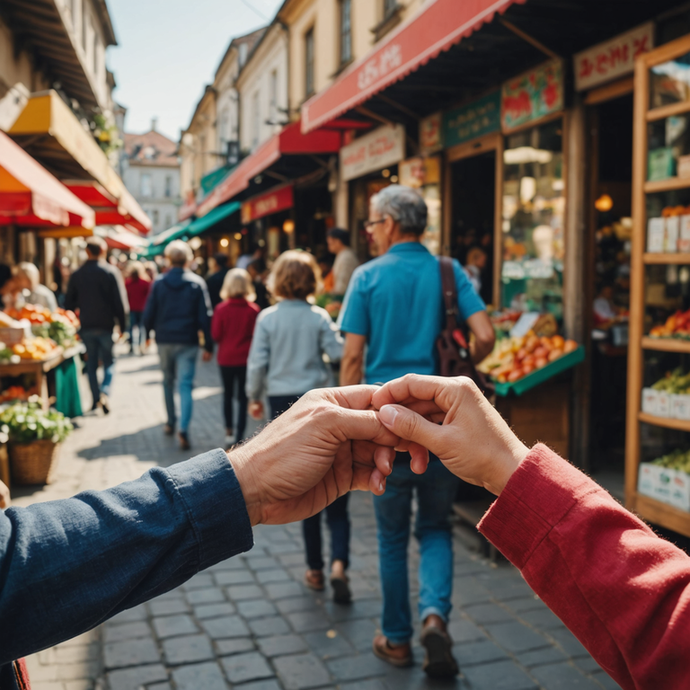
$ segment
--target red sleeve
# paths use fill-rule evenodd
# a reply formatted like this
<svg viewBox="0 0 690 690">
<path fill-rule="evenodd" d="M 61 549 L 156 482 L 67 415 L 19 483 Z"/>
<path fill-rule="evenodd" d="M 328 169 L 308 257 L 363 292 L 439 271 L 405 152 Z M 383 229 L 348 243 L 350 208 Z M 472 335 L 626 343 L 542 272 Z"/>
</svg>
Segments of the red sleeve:
<svg viewBox="0 0 690 690">
<path fill-rule="evenodd" d="M 530 586 L 578 638 L 602 667 L 626 690 L 650 690 L 690 688 L 690 557 L 668 542 L 659 538 L 641 521 L 622 507 L 601 487 L 543 445 L 537 445 L 511 478 L 504 491 L 482 520 L 478 529 L 519 569 Z"/>
<path fill-rule="evenodd" d="M 211 335 L 214 342 L 218 343 L 221 341 L 223 333 L 223 327 L 221 310 L 222 304 L 216 307 L 213 314 L 211 326 Z"/>
</svg>

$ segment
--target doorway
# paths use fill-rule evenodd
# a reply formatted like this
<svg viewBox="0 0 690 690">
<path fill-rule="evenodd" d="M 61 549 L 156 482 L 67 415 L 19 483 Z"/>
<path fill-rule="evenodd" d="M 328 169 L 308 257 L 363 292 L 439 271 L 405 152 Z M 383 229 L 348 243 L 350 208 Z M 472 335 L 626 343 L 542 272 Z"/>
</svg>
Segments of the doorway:
<svg viewBox="0 0 690 690">
<path fill-rule="evenodd" d="M 449 169 L 450 201 L 450 237 L 451 255 L 459 261 L 469 274 L 485 303 L 497 305 L 498 295 L 494 294 L 495 276 L 495 246 L 496 174 L 496 150 L 490 150 L 480 154 L 462 158 L 450 163 Z"/>
<path fill-rule="evenodd" d="M 633 96 L 629 93 L 588 107 L 591 178 L 590 183 L 587 300 L 590 339 L 589 414 L 589 469 L 614 495 L 623 498 L 626 417 L 628 344 L 628 316 L 630 304 L 630 274 L 632 213 Z"/>
</svg>

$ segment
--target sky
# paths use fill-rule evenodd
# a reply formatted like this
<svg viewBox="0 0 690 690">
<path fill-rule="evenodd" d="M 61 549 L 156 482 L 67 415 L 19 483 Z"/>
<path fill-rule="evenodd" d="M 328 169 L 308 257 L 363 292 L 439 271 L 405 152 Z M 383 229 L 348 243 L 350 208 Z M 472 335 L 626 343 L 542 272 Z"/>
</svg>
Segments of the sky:
<svg viewBox="0 0 690 690">
<path fill-rule="evenodd" d="M 127 132 L 140 133 L 150 130 L 152 118 L 158 117 L 158 130 L 175 141 L 179 140 L 180 130 L 186 128 L 206 84 L 210 83 L 231 39 L 252 31 L 268 23 L 281 4 L 281 0 L 147 0 L 107 0 L 119 45 L 108 49 L 108 68 L 114 72 L 117 85 L 114 95 L 116 101 L 128 108 L 125 126 Z"/>
</svg>

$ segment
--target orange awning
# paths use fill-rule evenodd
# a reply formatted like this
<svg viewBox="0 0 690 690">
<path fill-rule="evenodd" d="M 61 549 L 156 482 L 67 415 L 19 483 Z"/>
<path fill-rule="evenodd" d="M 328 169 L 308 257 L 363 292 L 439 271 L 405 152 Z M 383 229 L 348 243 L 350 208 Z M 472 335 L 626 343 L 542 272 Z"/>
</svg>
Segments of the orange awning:
<svg viewBox="0 0 690 690">
<path fill-rule="evenodd" d="M 375 50 L 353 64 L 338 77 L 331 86 L 317 94 L 302 106 L 302 131 L 308 133 L 329 123 L 417 69 L 481 27 L 485 23 L 491 22 L 496 12 L 503 13 L 513 3 L 523 3 L 527 0 L 434 0 L 425 4 L 417 15 L 390 33 L 376 45 Z"/>
<path fill-rule="evenodd" d="M 63 226 L 77 226 L 89 230 L 95 225 L 95 215 L 92 209 L 85 204 L 72 193 L 59 181 L 6 135 L 0 131 L 0 224 L 12 224 L 30 227 Z"/>
<path fill-rule="evenodd" d="M 217 206 L 230 200 L 249 187 L 251 180 L 276 162 L 284 155 L 312 155 L 338 153 L 341 145 L 341 133 L 335 130 L 320 130 L 306 135 L 301 133 L 299 121 L 286 126 L 281 132 L 264 143 L 252 154 L 243 160 L 232 173 L 219 184 L 208 197 L 199 204 L 196 213 L 197 217 L 201 217 Z"/>
</svg>

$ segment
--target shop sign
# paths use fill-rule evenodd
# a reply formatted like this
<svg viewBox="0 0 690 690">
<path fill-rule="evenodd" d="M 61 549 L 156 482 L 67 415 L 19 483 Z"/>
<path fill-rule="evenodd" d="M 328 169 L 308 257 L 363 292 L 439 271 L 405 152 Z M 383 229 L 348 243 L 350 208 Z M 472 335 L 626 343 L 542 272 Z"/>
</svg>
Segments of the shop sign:
<svg viewBox="0 0 690 690">
<path fill-rule="evenodd" d="M 537 120 L 562 110 L 564 106 L 563 65 L 561 59 L 554 59 L 535 68 L 505 83 L 502 88 L 501 121 L 503 130 L 508 131 Z"/>
<path fill-rule="evenodd" d="M 247 224 L 253 221 L 278 212 L 292 208 L 294 205 L 293 185 L 289 185 L 274 190 L 266 194 L 255 197 L 243 203 L 241 209 L 241 218 L 243 224 Z"/>
<path fill-rule="evenodd" d="M 437 155 L 432 157 L 416 157 L 408 159 L 400 163 L 398 175 L 400 184 L 417 189 L 430 185 L 440 184 L 440 159 Z"/>
<path fill-rule="evenodd" d="M 377 130 L 357 139 L 347 146 L 343 147 L 340 152 L 341 179 L 347 181 L 398 163 L 405 157 L 405 128 L 401 125 L 388 125 L 377 128 Z"/>
<path fill-rule="evenodd" d="M 430 154 L 441 150 L 444 146 L 442 124 L 443 126 L 443 117 L 441 113 L 437 113 L 424 119 L 420 123 L 419 133 L 420 149 L 425 154 Z"/>
<path fill-rule="evenodd" d="M 576 88 L 579 91 L 589 89 L 627 74 L 634 72 L 634 62 L 636 57 L 651 50 L 654 45 L 654 22 L 650 22 L 577 54 L 573 57 Z"/>
<path fill-rule="evenodd" d="M 443 130 L 444 146 L 450 147 L 493 132 L 499 131 L 501 126 L 501 91 L 497 90 L 467 105 L 452 110 L 445 113 L 443 119 Z"/>
</svg>

